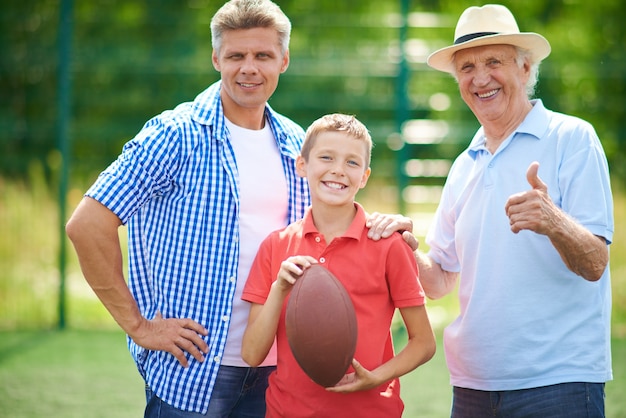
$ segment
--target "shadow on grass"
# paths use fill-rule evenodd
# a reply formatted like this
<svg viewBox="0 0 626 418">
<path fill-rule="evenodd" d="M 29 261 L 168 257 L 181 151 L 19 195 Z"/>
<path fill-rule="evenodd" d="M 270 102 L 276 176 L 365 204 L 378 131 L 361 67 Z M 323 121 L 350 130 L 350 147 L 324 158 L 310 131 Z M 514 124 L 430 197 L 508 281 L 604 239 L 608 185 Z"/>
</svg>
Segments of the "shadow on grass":
<svg viewBox="0 0 626 418">
<path fill-rule="evenodd" d="M 0 416 L 8 411 L 11 418 L 33 418 L 37 417 L 62 418 L 82 417 L 99 418 L 128 418 L 142 416 L 145 400 L 142 381 L 126 347 L 125 336 L 121 331 L 71 331 L 24 332 L 0 332 Z M 414 371 L 401 378 L 402 398 L 405 403 L 404 418 L 444 418 L 450 416 L 451 390 L 441 342 L 441 330 L 436 330 L 438 347 L 434 358 Z M 626 391 L 626 338 L 613 338 L 614 380 L 606 385 L 606 418 L 626 418 L 626 405 L 623 401 L 623 395 Z M 406 334 L 403 328 L 394 329 L 394 340 L 397 351 L 404 347 Z"/>
<path fill-rule="evenodd" d="M 18 356 L 23 356 L 43 345 L 47 345 L 55 338 L 57 333 L 52 331 L 38 331 L 16 332 L 0 331 L 0 368 L 4 362 L 5 364 Z"/>
</svg>

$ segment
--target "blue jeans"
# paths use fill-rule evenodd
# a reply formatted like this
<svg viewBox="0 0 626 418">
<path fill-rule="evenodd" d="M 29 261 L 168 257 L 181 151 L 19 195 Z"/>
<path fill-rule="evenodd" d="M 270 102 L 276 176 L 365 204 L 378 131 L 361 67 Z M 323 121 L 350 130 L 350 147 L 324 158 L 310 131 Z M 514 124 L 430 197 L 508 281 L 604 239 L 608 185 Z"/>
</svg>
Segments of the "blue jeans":
<svg viewBox="0 0 626 418">
<path fill-rule="evenodd" d="M 506 391 L 483 391 L 454 387 L 453 392 L 452 418 L 481 418 L 485 417 L 514 418 L 599 418 L 605 417 L 604 404 L 604 383 L 565 383 L 548 386 L 520 390 Z"/>
<path fill-rule="evenodd" d="M 265 398 L 265 392 L 267 388 L 269 374 L 275 370 L 275 366 L 254 368 L 226 366 L 221 366 L 212 392 L 208 410 L 206 414 L 180 410 L 166 403 L 156 396 L 148 386 L 146 386 L 146 395 L 147 403 L 144 418 L 198 418 L 202 417 L 221 418 L 264 418 L 266 409 Z"/>
</svg>

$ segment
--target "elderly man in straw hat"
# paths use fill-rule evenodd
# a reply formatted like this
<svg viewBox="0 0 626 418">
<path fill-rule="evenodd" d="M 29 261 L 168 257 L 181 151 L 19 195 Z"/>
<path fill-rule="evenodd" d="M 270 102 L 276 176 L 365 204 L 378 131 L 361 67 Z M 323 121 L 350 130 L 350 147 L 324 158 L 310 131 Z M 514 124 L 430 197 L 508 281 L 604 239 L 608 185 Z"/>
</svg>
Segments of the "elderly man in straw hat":
<svg viewBox="0 0 626 418">
<path fill-rule="evenodd" d="M 482 124 L 467 148 L 452 165 L 427 241 L 430 247 L 428 254 L 416 251 L 422 285 L 429 296 L 436 299 L 452 291 L 459 281 L 460 316 L 444 331 L 444 346 L 453 389 L 452 417 L 604 417 L 604 382 L 612 379 L 610 345 L 610 321 L 611 299 L 608 249 L 613 233 L 612 199 L 606 158 L 594 128 L 584 120 L 547 110 L 540 99 L 532 100 L 540 62 L 550 54 L 549 42 L 537 33 L 520 32 L 511 11 L 498 4 L 467 8 L 457 22 L 454 45 L 435 51 L 428 59 L 428 65 L 455 77 L 462 98 Z"/>
</svg>

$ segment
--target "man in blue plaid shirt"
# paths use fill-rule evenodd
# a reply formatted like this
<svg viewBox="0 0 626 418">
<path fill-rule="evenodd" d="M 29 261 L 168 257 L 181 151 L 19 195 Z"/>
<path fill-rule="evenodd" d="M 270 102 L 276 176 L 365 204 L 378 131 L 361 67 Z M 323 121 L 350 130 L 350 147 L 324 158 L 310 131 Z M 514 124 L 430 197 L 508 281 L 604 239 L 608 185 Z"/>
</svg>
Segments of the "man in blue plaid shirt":
<svg viewBox="0 0 626 418">
<path fill-rule="evenodd" d="M 211 22 L 213 52 L 211 61 L 222 78 L 191 101 L 150 119 L 136 136 L 125 145 L 119 158 L 106 168 L 85 195 L 66 226 L 67 232 L 77 251 L 84 277 L 128 337 L 129 348 L 146 383 L 146 417 L 196 416 L 227 417 L 263 417 L 265 413 L 264 394 L 269 373 L 276 367 L 274 351 L 259 368 L 250 368 L 240 357 L 242 338 L 250 306 L 239 298 L 259 244 L 269 233 L 301 218 L 310 202 L 306 182 L 295 174 L 295 161 L 304 137 L 303 128 L 276 112 L 267 103 L 289 63 L 290 22 L 277 5 L 268 0 L 230 0 L 216 13 Z M 371 234 L 377 237 L 390 234 L 397 226 L 394 216 L 374 219 Z M 118 227 L 128 225 L 128 284 L 124 277 Z"/>
</svg>

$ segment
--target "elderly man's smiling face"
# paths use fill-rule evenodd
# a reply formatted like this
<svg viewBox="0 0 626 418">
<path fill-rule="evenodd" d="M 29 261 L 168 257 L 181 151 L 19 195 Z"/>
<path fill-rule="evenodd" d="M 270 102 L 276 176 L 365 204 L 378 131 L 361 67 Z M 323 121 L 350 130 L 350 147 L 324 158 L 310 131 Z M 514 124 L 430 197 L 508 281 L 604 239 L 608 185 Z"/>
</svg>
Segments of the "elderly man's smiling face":
<svg viewBox="0 0 626 418">
<path fill-rule="evenodd" d="M 497 44 L 463 49 L 457 52 L 454 56 L 455 75 L 457 79 L 462 98 L 470 108 L 483 126 L 491 124 L 511 123 L 526 115 L 528 108 L 528 99 L 525 88 L 530 72 L 530 63 L 524 62 L 521 66 L 516 62 L 517 52 L 514 46 Z"/>
</svg>

